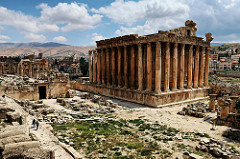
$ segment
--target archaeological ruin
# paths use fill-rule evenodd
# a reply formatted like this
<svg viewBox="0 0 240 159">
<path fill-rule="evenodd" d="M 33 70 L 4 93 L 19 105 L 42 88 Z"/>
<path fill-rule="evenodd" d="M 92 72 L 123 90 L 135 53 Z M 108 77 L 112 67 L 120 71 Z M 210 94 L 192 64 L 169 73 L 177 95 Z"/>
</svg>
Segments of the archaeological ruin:
<svg viewBox="0 0 240 159">
<path fill-rule="evenodd" d="M 186 26 L 167 31 L 158 31 L 158 33 L 144 36 L 139 36 L 136 34 L 132 34 L 104 40 L 98 41 L 96 50 L 89 51 L 89 83 L 84 84 L 78 83 L 72 83 L 72 88 L 97 93 L 108 96 L 122 99 L 147 105 L 156 107 L 173 103 L 181 103 L 189 100 L 194 101 L 204 99 L 208 94 L 209 87 L 208 82 L 209 50 L 212 39 L 211 33 L 207 33 L 205 42 L 201 37 L 196 37 L 196 23 L 190 20 L 184 22 Z"/>
</svg>

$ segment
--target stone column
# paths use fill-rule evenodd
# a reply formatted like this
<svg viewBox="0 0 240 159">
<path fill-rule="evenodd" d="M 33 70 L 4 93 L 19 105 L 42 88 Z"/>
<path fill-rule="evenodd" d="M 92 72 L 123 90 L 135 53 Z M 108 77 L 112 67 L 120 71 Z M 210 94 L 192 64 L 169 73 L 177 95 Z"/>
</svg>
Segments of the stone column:
<svg viewBox="0 0 240 159">
<path fill-rule="evenodd" d="M 93 80 L 93 79 L 92 76 L 93 78 L 92 74 L 93 70 L 92 72 L 92 50 L 90 50 L 89 53 L 89 80 L 91 84 Z"/>
<path fill-rule="evenodd" d="M 97 63 L 96 56 L 96 50 L 93 50 L 93 63 L 92 61 L 93 65 L 93 83 L 96 83 L 96 67 Z"/>
<path fill-rule="evenodd" d="M 187 88 L 190 89 L 192 88 L 192 62 L 193 58 L 192 60 L 193 56 L 192 58 L 193 54 L 193 45 L 191 45 L 189 46 L 188 55 L 188 72 L 187 77 L 188 75 L 187 80 Z"/>
<path fill-rule="evenodd" d="M 97 52 L 97 83 L 100 84 L 101 84 L 101 54 L 99 49 Z"/>
<path fill-rule="evenodd" d="M 173 53 L 173 59 L 172 70 L 173 68 L 172 73 L 172 91 L 176 91 L 177 89 L 177 70 L 178 72 L 177 68 L 178 64 L 177 62 L 178 56 L 177 58 L 178 51 L 177 46 L 178 48 L 178 44 L 176 43 L 173 44 L 173 50 L 174 48 Z"/>
<path fill-rule="evenodd" d="M 208 87 L 208 79 L 209 65 L 209 47 L 206 48 L 205 63 L 205 74 L 204 78 L 205 76 L 204 81 L 204 86 L 207 87 Z"/>
<path fill-rule="evenodd" d="M 152 89 L 152 56 L 151 43 L 147 43 L 147 84 L 146 89 L 147 91 L 151 91 Z"/>
<path fill-rule="evenodd" d="M 128 88 L 128 58 L 127 49 L 127 45 L 124 45 L 124 88 Z"/>
<path fill-rule="evenodd" d="M 112 57 L 112 86 L 116 86 L 116 81 L 115 68 L 115 53 L 114 48 L 111 49 Z"/>
<path fill-rule="evenodd" d="M 237 101 L 239 97 L 237 96 L 230 96 L 230 97 L 232 101 L 231 105 L 230 106 L 230 111 L 229 109 L 230 113 L 235 113 L 236 114 L 237 109 L 235 109 L 236 104 L 236 100 Z"/>
<path fill-rule="evenodd" d="M 120 89 L 122 80 L 121 73 L 121 48 L 120 47 L 116 48 L 118 49 L 118 86 Z"/>
<path fill-rule="evenodd" d="M 161 47 L 161 42 L 157 41 L 159 42 L 156 42 L 156 52 L 155 67 L 155 91 L 156 93 L 160 93 L 161 91 L 161 57 L 162 53 L 161 50 L 162 52 Z"/>
<path fill-rule="evenodd" d="M 33 77 L 33 67 L 31 62 L 29 68 L 30 66 L 29 71 L 30 78 L 31 77 Z"/>
<path fill-rule="evenodd" d="M 106 57 L 106 73 L 107 75 L 106 74 L 107 78 L 107 85 L 110 86 L 110 55 L 109 48 L 106 48 L 106 55 L 105 53 Z"/>
<path fill-rule="evenodd" d="M 217 94 L 209 94 L 210 98 L 209 106 L 209 110 L 211 110 L 215 111 L 216 110 L 215 106 L 215 102 Z"/>
<path fill-rule="evenodd" d="M 199 46 L 196 46 L 196 52 L 194 62 L 195 60 L 194 64 L 195 62 L 194 73 L 194 85 L 193 83 L 194 87 L 194 88 L 198 88 L 198 82 L 199 68 Z"/>
<path fill-rule="evenodd" d="M 130 71 L 131 75 L 130 73 L 130 78 L 131 82 L 130 80 L 131 85 L 131 89 L 134 89 L 135 87 L 135 49 L 133 44 L 131 47 L 131 64 L 130 62 L 131 67 Z"/>
<path fill-rule="evenodd" d="M 105 79 L 106 73 L 105 75 L 106 67 L 106 63 L 105 59 L 106 59 L 105 55 L 106 55 L 104 51 L 104 49 L 102 49 L 101 54 L 101 66 L 102 74 L 101 81 L 102 79 L 102 84 L 105 85 Z"/>
<path fill-rule="evenodd" d="M 142 53 L 142 45 L 140 42 L 138 45 L 138 90 L 141 91 L 143 90 L 143 68 Z"/>
<path fill-rule="evenodd" d="M 165 50 L 164 48 L 165 54 L 165 59 L 164 57 L 165 61 L 165 67 L 164 74 L 165 72 L 164 79 L 164 91 L 167 92 L 169 91 L 169 83 L 170 67 L 170 44 L 168 41 L 165 45 Z"/>
<path fill-rule="evenodd" d="M 204 59 L 204 47 L 200 47 L 202 48 L 200 53 L 200 57 L 199 72 L 199 86 L 202 87 L 203 87 L 203 79 L 204 65 L 203 61 Z"/>
<path fill-rule="evenodd" d="M 179 89 L 182 90 L 184 89 L 184 65 L 185 61 L 184 63 L 185 55 L 185 44 L 180 44 L 180 67 L 179 72 L 180 70 L 179 79 Z"/>
</svg>

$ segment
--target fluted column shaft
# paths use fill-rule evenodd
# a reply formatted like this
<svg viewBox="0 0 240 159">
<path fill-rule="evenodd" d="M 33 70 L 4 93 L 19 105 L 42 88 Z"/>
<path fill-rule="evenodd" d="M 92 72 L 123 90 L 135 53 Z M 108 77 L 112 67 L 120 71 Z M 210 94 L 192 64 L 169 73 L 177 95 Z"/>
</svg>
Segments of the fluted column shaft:
<svg viewBox="0 0 240 159">
<path fill-rule="evenodd" d="M 101 84 L 101 70 L 102 72 L 101 67 L 101 54 L 99 49 L 97 52 L 97 83 L 100 84 Z"/>
<path fill-rule="evenodd" d="M 189 46 L 188 55 L 188 67 L 187 82 L 187 88 L 190 89 L 192 88 L 192 70 L 193 56 L 193 45 L 191 45 Z"/>
<path fill-rule="evenodd" d="M 199 68 L 199 46 L 196 46 L 196 50 L 195 59 L 194 58 L 195 62 L 193 63 L 195 63 L 194 72 L 194 88 L 198 88 L 198 82 Z"/>
<path fill-rule="evenodd" d="M 138 90 L 142 91 L 143 89 L 143 68 L 142 53 L 142 44 L 138 44 Z"/>
<path fill-rule="evenodd" d="M 205 63 L 205 74 L 204 78 L 205 76 L 204 81 L 204 86 L 207 87 L 208 85 L 208 80 L 209 66 L 209 47 L 206 48 Z"/>
<path fill-rule="evenodd" d="M 93 54 L 93 83 L 96 83 L 96 66 L 97 62 L 96 57 L 96 52 L 94 49 Z"/>
<path fill-rule="evenodd" d="M 172 70 L 173 68 L 172 73 L 172 89 L 174 92 L 177 88 L 177 64 L 178 66 L 177 59 L 178 59 L 177 57 L 178 51 L 177 53 L 178 49 L 177 48 L 178 44 L 176 43 L 174 43 L 173 46 L 173 59 L 172 63 L 173 61 L 172 66 Z"/>
<path fill-rule="evenodd" d="M 122 80 L 121 71 L 121 48 L 119 47 L 117 47 L 118 51 L 118 86 L 120 89 Z"/>
<path fill-rule="evenodd" d="M 106 67 L 106 56 L 104 55 L 106 55 L 104 51 L 104 49 L 102 49 L 101 56 L 101 64 L 102 68 L 101 66 L 102 74 L 102 78 L 101 76 L 102 83 L 104 86 L 106 81 L 105 80 L 106 73 L 105 75 Z"/>
<path fill-rule="evenodd" d="M 128 58 L 127 49 L 127 45 L 125 45 L 124 48 L 124 88 L 128 88 Z"/>
<path fill-rule="evenodd" d="M 185 44 L 181 44 L 180 47 L 180 64 L 179 65 L 180 67 L 179 72 L 180 70 L 179 77 L 179 89 L 183 90 L 184 88 L 184 65 L 185 61 L 184 63 L 185 51 Z"/>
<path fill-rule="evenodd" d="M 200 68 L 199 72 L 200 70 L 199 75 L 199 86 L 202 87 L 203 87 L 203 80 L 204 66 L 204 62 L 203 64 L 204 58 L 204 47 L 201 48 L 200 57 L 200 61 L 199 68 Z"/>
<path fill-rule="evenodd" d="M 112 76 L 112 86 L 115 86 L 116 85 L 116 81 L 115 68 L 115 53 L 114 48 L 111 49 L 112 61 L 112 74 L 111 72 Z"/>
<path fill-rule="evenodd" d="M 130 78 L 131 82 L 130 80 L 131 85 L 131 89 L 134 89 L 135 87 L 135 49 L 133 44 L 131 47 L 131 64 L 130 62 L 131 67 L 130 71 L 131 75 L 130 73 Z"/>
<path fill-rule="evenodd" d="M 156 42 L 156 50 L 155 54 L 156 52 L 155 67 L 155 91 L 156 93 L 160 93 L 161 91 L 161 57 L 162 53 L 161 50 L 162 52 L 161 48 L 161 44 L 158 40 L 158 42 Z"/>
<path fill-rule="evenodd" d="M 107 78 L 107 85 L 110 86 L 110 53 L 108 47 L 106 50 L 106 55 L 105 53 L 106 57 L 106 72 L 107 76 L 106 74 Z"/>
<path fill-rule="evenodd" d="M 92 73 L 93 73 L 92 68 L 92 51 L 93 50 L 89 51 L 89 80 L 91 84 L 93 80 L 92 76 L 93 78 Z"/>
<path fill-rule="evenodd" d="M 147 91 L 151 91 L 152 89 L 152 56 L 151 43 L 148 43 L 147 46 L 147 84 L 146 89 Z"/>
<path fill-rule="evenodd" d="M 165 61 L 165 67 L 164 74 L 165 72 L 164 77 L 164 91 L 167 92 L 169 91 L 169 83 L 170 67 L 170 44 L 168 41 L 165 45 L 165 50 L 164 48 L 165 54 L 165 59 L 164 57 Z"/>
</svg>

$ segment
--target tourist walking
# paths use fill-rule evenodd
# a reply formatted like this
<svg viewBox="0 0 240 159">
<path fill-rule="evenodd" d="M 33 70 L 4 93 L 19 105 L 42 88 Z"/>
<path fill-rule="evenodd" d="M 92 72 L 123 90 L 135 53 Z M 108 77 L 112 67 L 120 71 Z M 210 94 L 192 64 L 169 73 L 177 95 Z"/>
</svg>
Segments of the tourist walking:
<svg viewBox="0 0 240 159">
<path fill-rule="evenodd" d="M 36 121 L 36 130 L 38 130 L 39 126 L 39 121 Z"/>
<path fill-rule="evenodd" d="M 34 118 L 32 122 L 33 127 L 35 127 L 36 123 L 36 120 Z"/>
</svg>

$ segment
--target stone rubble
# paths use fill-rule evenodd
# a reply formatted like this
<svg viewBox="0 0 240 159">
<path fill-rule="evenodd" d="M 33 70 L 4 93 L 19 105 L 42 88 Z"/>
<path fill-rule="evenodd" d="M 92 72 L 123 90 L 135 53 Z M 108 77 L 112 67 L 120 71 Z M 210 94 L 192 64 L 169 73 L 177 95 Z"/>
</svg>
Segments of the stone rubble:
<svg viewBox="0 0 240 159">
<path fill-rule="evenodd" d="M 206 116 L 205 113 L 208 112 L 208 105 L 201 102 L 197 102 L 199 103 L 191 104 L 187 105 L 187 107 L 185 107 L 181 110 L 183 111 L 179 111 L 178 114 L 183 115 L 187 115 L 196 117 L 201 118 L 205 117 Z"/>
<path fill-rule="evenodd" d="M 196 150 L 199 151 L 206 152 L 204 153 L 209 153 L 215 157 L 217 158 L 230 159 L 240 159 L 240 154 L 234 150 L 231 146 L 226 145 L 224 142 L 215 140 L 216 139 L 211 138 L 211 139 L 206 138 L 204 139 L 200 139 L 202 140 L 198 143 L 200 144 L 196 146 Z"/>
</svg>

